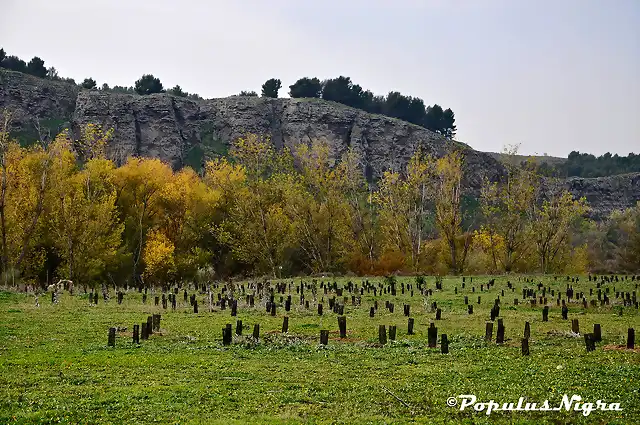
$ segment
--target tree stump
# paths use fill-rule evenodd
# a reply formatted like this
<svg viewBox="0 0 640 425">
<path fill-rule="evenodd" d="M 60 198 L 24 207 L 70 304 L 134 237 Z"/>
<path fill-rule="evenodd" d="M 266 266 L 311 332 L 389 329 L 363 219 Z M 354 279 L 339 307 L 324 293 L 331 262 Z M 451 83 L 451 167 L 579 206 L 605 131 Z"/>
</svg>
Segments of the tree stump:
<svg viewBox="0 0 640 425">
<path fill-rule="evenodd" d="M 408 335 L 412 335 L 414 334 L 413 330 L 414 326 L 414 318 L 409 318 L 408 321 Z"/>
<path fill-rule="evenodd" d="M 328 345 L 329 330 L 321 330 L 320 333 L 320 344 L 323 345 Z"/>
<path fill-rule="evenodd" d="M 503 323 L 503 319 L 498 319 L 498 324 L 496 336 L 496 343 L 500 344 L 504 343 L 504 336 L 505 328 Z"/>
<path fill-rule="evenodd" d="M 524 334 L 524 338 L 528 340 L 530 337 L 530 324 L 529 322 L 525 322 Z"/>
<path fill-rule="evenodd" d="M 449 342 L 446 334 L 442 334 L 441 339 L 441 353 L 444 354 L 448 354 L 449 352 Z"/>
<path fill-rule="evenodd" d="M 627 349 L 634 349 L 635 343 L 635 333 L 634 328 L 628 328 L 627 345 Z"/>
<path fill-rule="evenodd" d="M 595 342 L 594 335 L 590 333 L 586 333 L 588 334 L 584 334 L 585 343 L 587 352 L 590 352 L 595 350 Z"/>
<path fill-rule="evenodd" d="M 256 343 L 259 341 L 260 326 L 259 324 L 255 324 L 254 326 L 253 333 L 253 337 Z"/>
<path fill-rule="evenodd" d="M 338 319 L 338 323 L 340 334 L 340 338 L 346 338 L 346 316 L 339 316 Z"/>
<path fill-rule="evenodd" d="M 379 325 L 379 343 L 383 345 L 387 343 L 387 340 L 386 329 L 385 325 Z"/>
<path fill-rule="evenodd" d="M 159 332 L 160 331 L 160 327 L 161 315 L 159 314 L 154 314 L 152 317 L 153 324 L 153 328 L 154 330 Z"/>
<path fill-rule="evenodd" d="M 389 328 L 389 340 L 394 341 L 396 338 L 396 326 L 394 325 L 390 325 Z"/>
<path fill-rule="evenodd" d="M 133 333 L 132 337 L 134 345 L 135 344 L 139 344 L 139 333 L 140 327 L 138 324 L 134 324 L 133 327 Z"/>
<path fill-rule="evenodd" d="M 242 335 L 242 329 L 243 325 L 242 324 L 242 320 L 238 320 L 237 319 L 235 332 L 238 336 Z"/>
<path fill-rule="evenodd" d="M 594 324 L 594 328 L 593 333 L 595 343 L 596 342 L 601 342 L 602 340 L 601 329 L 601 325 L 599 324 Z"/>
<path fill-rule="evenodd" d="M 579 334 L 579 324 L 578 319 L 572 319 L 572 332 Z"/>
<path fill-rule="evenodd" d="M 435 319 L 437 320 L 441 320 L 441 315 L 442 311 L 439 307 L 436 311 L 436 315 Z"/>
<path fill-rule="evenodd" d="M 108 337 L 108 346 L 113 347 L 115 347 L 116 327 L 111 327 L 109 330 Z"/>
<path fill-rule="evenodd" d="M 523 356 L 529 356 L 530 352 L 529 351 L 529 339 L 527 338 L 523 338 L 521 341 L 521 351 Z"/>
<path fill-rule="evenodd" d="M 548 314 L 549 310 L 548 306 L 544 306 L 543 310 L 542 311 L 542 318 L 543 322 L 547 322 L 548 320 Z"/>
<path fill-rule="evenodd" d="M 289 318 L 288 316 L 284 316 L 283 318 L 282 329 L 282 333 L 288 333 Z"/>
<path fill-rule="evenodd" d="M 428 347 L 431 348 L 435 348 L 437 343 L 437 335 L 438 331 L 437 328 L 433 322 L 431 322 L 429 327 L 428 330 Z"/>
<path fill-rule="evenodd" d="M 149 335 L 146 322 L 142 322 L 141 326 L 142 340 L 147 340 L 149 336 Z"/>
<path fill-rule="evenodd" d="M 492 339 L 493 328 L 493 324 L 492 322 L 488 322 L 486 323 L 485 336 L 485 340 L 490 342 Z"/>
<path fill-rule="evenodd" d="M 323 306 L 322 304 L 318 304 L 317 309 L 318 315 L 323 315 Z"/>
</svg>

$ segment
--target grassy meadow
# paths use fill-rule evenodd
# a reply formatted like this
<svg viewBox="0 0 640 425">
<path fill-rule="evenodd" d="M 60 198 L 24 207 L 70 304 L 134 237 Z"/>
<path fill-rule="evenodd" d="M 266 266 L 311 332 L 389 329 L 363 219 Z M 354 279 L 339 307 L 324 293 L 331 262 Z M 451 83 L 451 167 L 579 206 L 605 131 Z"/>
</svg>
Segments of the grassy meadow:
<svg viewBox="0 0 640 425">
<path fill-rule="evenodd" d="M 77 286 L 74 296 L 64 291 L 55 305 L 48 294 L 40 295 L 37 308 L 34 295 L 9 291 L 0 292 L 0 423 L 136 424 L 141 423 L 183 424 L 286 423 L 403 423 L 466 424 L 501 423 L 549 424 L 578 423 L 623 424 L 640 423 L 640 344 L 636 336 L 636 350 L 626 350 L 627 328 L 634 327 L 640 333 L 640 311 L 634 306 L 623 307 L 615 292 L 639 292 L 632 280 L 602 284 L 603 295 L 609 287 L 609 305 L 584 308 L 580 300 L 568 301 L 568 320 L 563 320 L 555 299 L 559 291 L 565 300 L 566 278 L 530 277 L 535 283 L 525 283 L 525 277 L 497 276 L 495 285 L 487 290 L 488 277 L 467 278 L 464 290 L 461 277 L 444 278 L 442 290 L 435 290 L 435 278 L 427 277 L 425 287 L 434 290 L 431 296 L 420 295 L 413 278 L 398 278 L 396 296 L 364 291 L 360 305 L 352 306 L 350 292 L 344 289 L 347 338 L 339 338 L 337 314 L 330 310 L 328 301 L 335 293 L 324 294 L 319 282 L 335 281 L 341 289 L 350 280 L 360 288 L 365 278 L 318 279 L 317 303 L 324 297 L 324 314 L 320 317 L 310 290 L 304 290 L 309 309 L 299 304 L 298 277 L 291 286 L 292 308 L 287 313 L 278 293 L 276 316 L 266 313 L 265 300 L 256 298 L 255 307 L 250 307 L 239 297 L 237 317 L 231 317 L 231 309 L 209 311 L 207 296 L 189 288 L 189 294 L 197 293 L 199 311 L 196 315 L 180 290 L 175 311 L 154 305 L 154 295 L 150 290 L 146 304 L 136 290 L 128 291 L 119 305 L 112 287 L 108 303 L 101 296 L 96 307 Z M 563 395 L 580 395 L 585 402 L 619 403 L 623 411 L 606 412 L 595 410 L 587 417 L 580 412 L 479 412 L 447 406 L 447 398 L 472 393 L 480 402 L 517 403 L 519 398 L 559 406 Z M 500 316 L 505 326 L 505 344 L 495 344 L 497 319 L 491 343 L 485 340 L 485 326 L 497 296 L 501 300 Z M 162 314 L 161 330 L 138 344 L 132 343 L 132 324 L 141 324 L 150 314 Z M 537 289 L 537 282 L 554 290 L 555 298 L 548 293 L 549 321 L 542 322 L 542 306 L 522 299 L 523 288 Z M 592 331 L 595 323 L 602 325 L 602 340 L 593 352 L 586 352 L 583 334 Z M 587 300 L 597 299 L 596 283 L 583 278 L 571 284 L 576 292 L 584 292 Z M 397 325 L 397 338 L 383 346 L 378 343 L 378 326 Z M 531 324 L 530 356 L 521 355 L 521 340 L 527 320 Z M 427 329 L 432 321 L 438 328 L 438 348 L 428 348 Z M 232 345 L 222 346 L 222 327 L 231 322 L 234 332 Z M 410 317 L 415 318 L 414 335 L 407 335 L 407 318 L 403 313 L 403 304 L 410 304 Z M 128 328 L 117 333 L 115 348 L 106 346 L 109 327 Z M 328 346 L 319 345 L 320 329 L 330 329 Z M 440 336 L 448 334 L 449 354 L 440 353 Z M 260 324 L 260 339 L 256 345 L 251 336 L 254 324 Z M 571 319 L 579 319 L 580 335 L 571 334 Z M 236 319 L 243 321 L 243 336 L 235 336 Z M 289 333 L 280 332 L 284 315 L 289 317 Z M 430 305 L 436 301 L 442 317 L 437 321 Z M 402 290 L 401 283 L 414 285 L 414 295 Z M 368 314 L 376 299 L 379 307 L 372 319 Z M 464 295 L 474 307 L 473 315 L 467 312 Z M 384 284 L 383 278 L 368 278 L 371 284 Z M 385 308 L 385 300 L 394 303 L 394 313 Z"/>
</svg>

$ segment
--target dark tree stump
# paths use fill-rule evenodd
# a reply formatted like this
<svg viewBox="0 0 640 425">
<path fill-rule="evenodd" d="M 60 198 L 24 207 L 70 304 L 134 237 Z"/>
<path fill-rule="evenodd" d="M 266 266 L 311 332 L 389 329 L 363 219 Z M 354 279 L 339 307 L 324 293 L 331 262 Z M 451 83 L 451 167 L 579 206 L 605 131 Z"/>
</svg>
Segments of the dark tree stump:
<svg viewBox="0 0 640 425">
<path fill-rule="evenodd" d="M 572 332 L 579 334 L 579 324 L 578 319 L 572 319 Z"/>
<path fill-rule="evenodd" d="M 503 319 L 498 319 L 498 324 L 496 336 L 496 343 L 500 344 L 504 342 L 504 338 L 505 328 L 503 323 Z"/>
<path fill-rule="evenodd" d="M 446 334 L 442 334 L 441 339 L 441 353 L 444 354 L 448 354 L 449 352 L 449 342 Z"/>
<path fill-rule="evenodd" d="M 438 330 L 434 323 L 432 323 L 434 322 L 430 323 L 430 327 L 428 329 L 428 347 L 431 348 L 435 348 L 437 343 L 437 336 Z"/>
<path fill-rule="evenodd" d="M 542 311 L 542 318 L 543 322 L 547 322 L 548 320 L 548 314 L 549 310 L 548 306 L 545 306 Z"/>
<path fill-rule="evenodd" d="M 318 315 L 323 315 L 323 306 L 322 304 L 318 304 L 317 309 Z"/>
<path fill-rule="evenodd" d="M 254 326 L 253 333 L 253 337 L 256 343 L 257 342 L 259 341 L 260 328 L 260 326 L 259 324 L 255 324 Z"/>
<path fill-rule="evenodd" d="M 116 328 L 113 327 L 109 329 L 108 338 L 108 346 L 112 347 L 116 347 L 115 346 Z"/>
<path fill-rule="evenodd" d="M 635 333 L 634 328 L 628 328 L 627 345 L 627 349 L 634 349 L 635 343 Z"/>
<path fill-rule="evenodd" d="M 147 328 L 147 324 L 148 323 L 144 322 L 141 324 L 142 340 L 147 340 L 149 336 L 149 333 Z"/>
<path fill-rule="evenodd" d="M 473 314 L 473 305 L 468 305 L 468 314 Z"/>
<path fill-rule="evenodd" d="M 529 356 L 530 352 L 529 351 L 529 339 L 527 338 L 523 338 L 521 341 L 521 351 L 523 356 Z"/>
<path fill-rule="evenodd" d="M 601 342 L 602 340 L 601 329 L 601 325 L 599 324 L 594 324 L 594 329 L 593 333 L 595 342 Z"/>
<path fill-rule="evenodd" d="M 485 336 L 485 340 L 487 341 L 491 341 L 492 339 L 493 328 L 493 324 L 492 322 L 488 322 L 486 323 Z"/>
<path fill-rule="evenodd" d="M 282 329 L 282 333 L 288 333 L 289 319 L 288 315 L 283 317 Z"/>
<path fill-rule="evenodd" d="M 412 335 L 414 334 L 413 330 L 414 326 L 414 318 L 409 318 L 408 321 L 408 335 Z"/>
<path fill-rule="evenodd" d="M 386 329 L 385 325 L 379 325 L 379 343 L 383 345 L 387 343 L 387 338 Z"/>
<path fill-rule="evenodd" d="M 585 343 L 587 352 L 590 352 L 595 350 L 595 342 L 594 335 L 590 333 L 586 333 L 588 334 L 584 334 Z"/>
<path fill-rule="evenodd" d="M 524 338 L 528 340 L 530 337 L 530 324 L 529 322 L 525 322 L 524 334 Z"/>
<path fill-rule="evenodd" d="M 436 311 L 436 315 L 435 319 L 437 320 L 441 320 L 441 314 L 442 312 L 440 308 L 439 307 Z"/>
<path fill-rule="evenodd" d="M 396 326 L 394 325 L 390 325 L 389 328 L 389 340 L 394 341 L 396 338 Z"/>
<path fill-rule="evenodd" d="M 243 327 L 242 320 L 237 320 L 236 325 L 235 332 L 238 336 L 242 335 L 242 329 Z"/>
<path fill-rule="evenodd" d="M 320 344 L 323 345 L 328 345 L 329 330 L 321 330 L 320 333 Z"/>
<path fill-rule="evenodd" d="M 148 316 L 147 321 L 147 331 L 149 335 L 152 335 L 153 333 L 153 318 L 152 316 Z"/>
<path fill-rule="evenodd" d="M 198 312 L 198 305 L 197 300 L 193 300 L 193 311 L 196 315 Z"/>
<path fill-rule="evenodd" d="M 371 307 L 369 313 L 370 318 L 373 318 L 375 315 L 375 308 L 373 307 Z"/>
<path fill-rule="evenodd" d="M 568 309 L 566 305 L 563 305 L 562 310 L 562 318 L 563 320 L 567 320 L 568 318 Z"/>
<path fill-rule="evenodd" d="M 133 327 L 133 333 L 132 337 L 134 345 L 135 344 L 139 344 L 139 336 L 140 325 L 136 324 L 134 324 Z"/>
<path fill-rule="evenodd" d="M 346 338 L 346 328 L 347 330 L 346 323 L 346 316 L 339 316 L 338 319 L 338 323 L 340 334 L 340 338 Z"/>
<path fill-rule="evenodd" d="M 151 317 L 153 317 L 153 326 L 154 330 L 159 332 L 160 330 L 161 315 L 159 314 L 155 314 Z"/>
</svg>

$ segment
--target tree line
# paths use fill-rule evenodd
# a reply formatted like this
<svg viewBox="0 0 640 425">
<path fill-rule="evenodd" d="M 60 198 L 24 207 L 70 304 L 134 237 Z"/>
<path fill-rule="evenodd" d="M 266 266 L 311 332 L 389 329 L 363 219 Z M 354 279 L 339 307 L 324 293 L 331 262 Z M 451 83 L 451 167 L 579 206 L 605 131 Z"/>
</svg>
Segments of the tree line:
<svg viewBox="0 0 640 425">
<path fill-rule="evenodd" d="M 363 275 L 521 272 L 576 273 L 594 269 L 638 270 L 640 254 L 640 207 L 615 213 L 608 222 L 599 225 L 583 218 L 587 204 L 564 191 L 541 197 L 535 168 L 512 167 L 505 181 L 484 183 L 480 210 L 471 221 L 462 193 L 464 151 L 456 151 L 437 159 L 417 150 L 403 172 L 386 172 L 375 188 L 366 182 L 358 155 L 349 149 L 335 165 L 331 165 L 328 146 L 319 140 L 299 145 L 292 150 L 276 151 L 268 138 L 250 134 L 233 142 L 228 157 L 208 161 L 201 176 L 188 167 L 177 172 L 159 160 L 133 157 L 118 168 L 104 153 L 114 133 L 93 125 L 86 126 L 76 140 L 66 130 L 52 141 L 22 147 L 8 137 L 9 118 L 5 118 L 0 136 L 0 218 L 2 278 L 4 282 L 26 281 L 42 285 L 54 278 L 66 278 L 89 286 L 103 282 L 151 285 L 180 281 L 195 281 L 236 276 L 288 276 L 327 273 Z"/>
<path fill-rule="evenodd" d="M 403 120 L 426 128 L 440 134 L 449 139 L 453 138 L 456 132 L 455 115 L 450 108 L 444 109 L 439 105 L 426 106 L 423 100 L 416 97 L 406 96 L 396 91 L 389 92 L 386 96 L 374 95 L 370 90 L 365 90 L 359 85 L 353 83 L 350 77 L 340 76 L 336 78 L 323 80 L 306 77 L 301 78 L 289 87 L 289 97 L 294 98 L 319 98 L 363 110 L 370 113 L 379 114 Z M 261 93 L 263 97 L 277 98 L 282 81 L 273 77 L 263 84 Z M 238 96 L 259 96 L 255 91 L 241 91 Z"/>
<path fill-rule="evenodd" d="M 567 161 L 558 167 L 558 171 L 560 175 L 583 177 L 599 177 L 636 172 L 640 172 L 640 155 L 631 153 L 627 156 L 623 156 L 613 155 L 608 152 L 603 155 L 597 157 L 591 154 L 583 153 L 576 151 L 572 151 L 569 155 Z"/>
<path fill-rule="evenodd" d="M 289 87 L 289 95 L 293 98 L 319 98 L 363 110 L 370 113 L 379 114 L 403 120 L 426 128 L 450 139 L 456 134 L 455 114 L 450 108 L 444 109 L 439 105 L 426 106 L 423 100 L 417 97 L 407 96 L 395 91 L 389 92 L 386 96 L 376 95 L 351 81 L 350 77 L 341 76 L 321 81 L 317 78 L 302 77 Z M 94 78 L 86 78 L 78 85 L 85 89 L 144 95 L 159 93 L 166 93 L 195 100 L 203 100 L 198 94 L 185 92 L 178 84 L 170 89 L 165 89 L 159 78 L 151 74 L 145 74 L 130 87 L 118 86 L 110 87 L 106 82 L 99 87 Z M 73 79 L 59 77 L 55 67 L 46 68 L 43 59 L 35 57 L 28 63 L 15 56 L 7 56 L 3 49 L 0 49 L 0 67 L 45 78 L 76 84 Z M 263 97 L 277 98 L 282 85 L 281 79 L 270 78 L 261 86 L 261 93 Z M 255 91 L 241 91 L 239 96 L 259 96 Z"/>
</svg>

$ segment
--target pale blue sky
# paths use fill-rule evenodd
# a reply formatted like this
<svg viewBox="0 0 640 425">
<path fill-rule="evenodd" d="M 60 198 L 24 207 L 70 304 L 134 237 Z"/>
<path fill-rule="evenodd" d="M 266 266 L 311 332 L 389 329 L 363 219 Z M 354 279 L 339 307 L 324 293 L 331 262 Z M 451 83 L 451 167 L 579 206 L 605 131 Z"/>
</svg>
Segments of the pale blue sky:
<svg viewBox="0 0 640 425">
<path fill-rule="evenodd" d="M 566 156 L 572 149 L 598 154 L 640 152 L 640 0 L 465 0 L 367 0 L 269 0 L 203 1 L 147 0 L 0 0 L 0 47 L 27 60 L 37 54 L 61 73 L 80 81 L 89 75 L 100 83 L 130 85 L 145 72 L 159 76 L 166 88 L 179 83 L 185 90 L 207 97 L 225 97 L 246 89 L 259 91 L 263 81 L 273 76 L 283 80 L 282 96 L 296 79 L 306 76 L 325 78 L 346 75 L 365 88 L 382 95 L 394 89 L 455 110 L 459 139 L 480 150 L 499 151 L 505 144 L 522 143 L 521 152 Z"/>
</svg>

